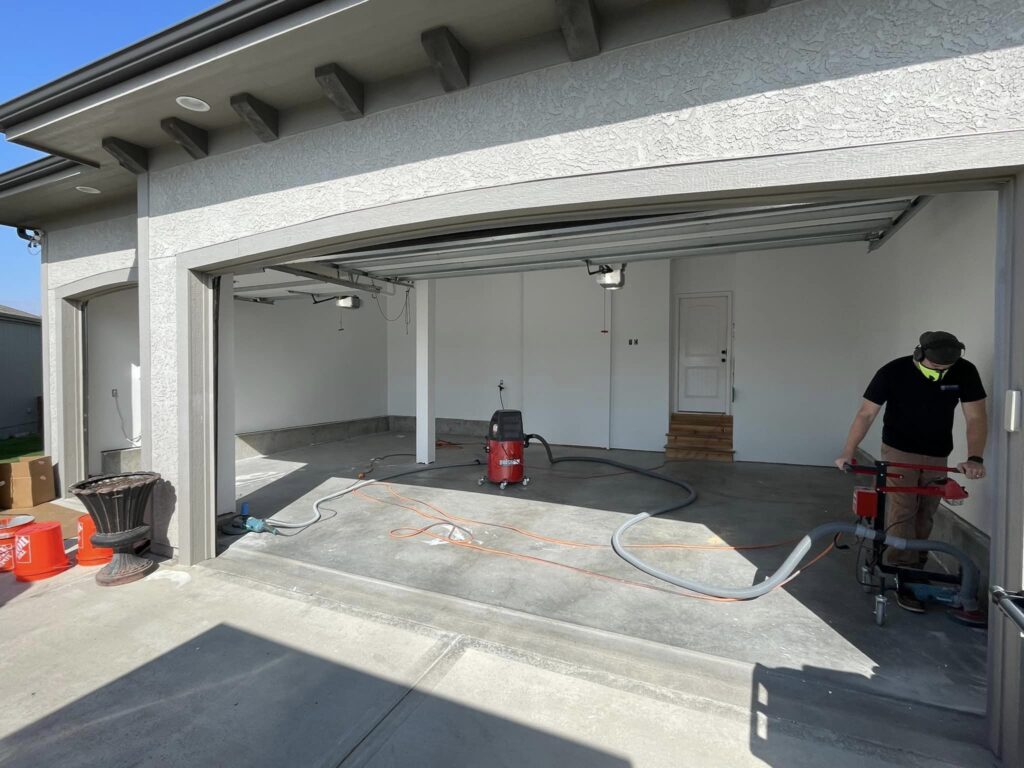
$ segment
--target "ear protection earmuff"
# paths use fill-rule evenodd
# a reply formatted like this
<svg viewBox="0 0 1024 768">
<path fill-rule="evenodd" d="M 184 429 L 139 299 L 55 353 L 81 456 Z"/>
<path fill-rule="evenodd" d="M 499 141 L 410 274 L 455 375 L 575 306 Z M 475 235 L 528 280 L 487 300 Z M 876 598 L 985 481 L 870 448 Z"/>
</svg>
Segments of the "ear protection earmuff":
<svg viewBox="0 0 1024 768">
<path fill-rule="evenodd" d="M 914 349 L 913 356 L 914 361 L 921 363 L 925 360 L 925 349 L 929 348 L 931 347 L 923 347 L 919 345 Z M 959 348 L 962 352 L 966 350 L 966 346 L 962 343 L 958 343 Z"/>
</svg>

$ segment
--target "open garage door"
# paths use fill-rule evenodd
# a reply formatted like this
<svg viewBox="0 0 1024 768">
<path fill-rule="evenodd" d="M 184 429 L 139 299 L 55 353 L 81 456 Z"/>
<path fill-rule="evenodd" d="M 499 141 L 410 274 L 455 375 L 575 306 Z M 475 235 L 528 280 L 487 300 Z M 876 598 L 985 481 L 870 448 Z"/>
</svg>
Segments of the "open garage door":
<svg viewBox="0 0 1024 768">
<path fill-rule="evenodd" d="M 297 291 L 311 292 L 326 283 L 338 286 L 366 284 L 368 280 L 407 282 L 411 280 L 567 268 L 587 261 L 598 264 L 656 260 L 685 255 L 700 255 L 864 241 L 877 248 L 896 232 L 928 199 L 922 196 L 834 203 L 780 205 L 707 211 L 472 232 L 456 236 L 419 239 L 358 250 L 345 251 L 274 268 L 300 279 L 276 287 L 257 281 L 239 290 L 239 295 L 260 299 L 285 298 Z"/>
</svg>

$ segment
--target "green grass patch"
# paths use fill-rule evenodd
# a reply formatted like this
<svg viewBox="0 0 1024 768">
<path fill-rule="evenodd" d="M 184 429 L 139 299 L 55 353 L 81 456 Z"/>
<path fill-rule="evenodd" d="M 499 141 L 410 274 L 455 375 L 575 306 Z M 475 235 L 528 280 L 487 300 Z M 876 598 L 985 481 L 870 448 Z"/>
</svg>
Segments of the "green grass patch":
<svg viewBox="0 0 1024 768">
<path fill-rule="evenodd" d="M 16 437 L 0 440 L 0 463 L 17 461 L 22 458 L 41 455 L 43 451 L 43 443 L 41 435 L 31 435 L 22 437 Z"/>
</svg>

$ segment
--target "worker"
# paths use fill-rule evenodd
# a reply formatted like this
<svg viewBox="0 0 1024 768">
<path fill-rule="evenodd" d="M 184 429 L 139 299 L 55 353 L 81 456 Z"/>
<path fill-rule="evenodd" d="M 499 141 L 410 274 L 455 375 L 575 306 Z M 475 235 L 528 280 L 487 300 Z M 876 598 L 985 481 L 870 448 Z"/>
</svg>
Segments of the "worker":
<svg viewBox="0 0 1024 768">
<path fill-rule="evenodd" d="M 922 334 L 913 355 L 895 359 L 877 371 L 866 390 L 840 456 L 835 462 L 840 469 L 853 462 L 857 450 L 884 404 L 881 459 L 890 462 L 946 466 L 953 449 L 953 423 L 956 406 L 961 402 L 966 423 L 967 458 L 956 466 L 970 480 L 985 478 L 983 456 L 987 438 L 986 393 L 976 366 L 961 357 L 965 347 L 953 334 L 942 331 L 930 331 Z M 940 497 L 892 493 L 887 499 L 887 528 L 890 535 L 910 539 L 929 539 Z M 889 478 L 889 485 L 921 487 L 945 479 L 946 473 L 900 469 L 901 478 Z M 924 568 L 929 553 L 890 549 L 885 556 L 889 564 L 903 567 Z M 906 610 L 919 613 L 925 609 L 908 590 L 897 591 L 897 603 Z"/>
</svg>

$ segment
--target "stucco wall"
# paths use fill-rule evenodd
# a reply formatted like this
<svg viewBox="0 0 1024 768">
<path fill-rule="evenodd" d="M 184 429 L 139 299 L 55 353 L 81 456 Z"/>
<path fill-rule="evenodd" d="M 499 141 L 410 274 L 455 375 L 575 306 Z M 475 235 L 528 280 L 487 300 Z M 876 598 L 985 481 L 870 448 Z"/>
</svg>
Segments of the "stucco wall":
<svg viewBox="0 0 1024 768">
<path fill-rule="evenodd" d="M 1014 0 L 980 0 L 968 3 L 951 0 L 809 0 L 735 22 L 715 25 L 414 103 L 283 139 L 152 173 L 153 257 L 348 210 L 457 190 L 584 173 L 1024 128 L 1024 9 Z"/>
<path fill-rule="evenodd" d="M 809 0 L 735 22 L 716 25 L 479 86 L 200 161 L 155 170 L 149 175 L 150 303 L 152 394 L 153 466 L 176 483 L 179 455 L 177 346 L 179 321 L 173 256 L 189 250 L 338 213 L 462 190 L 618 170 L 999 131 L 1024 129 L 1024 11 L 1016 0 L 981 0 L 969 3 L 937 0 Z"/>
<path fill-rule="evenodd" d="M 132 268 L 136 262 L 136 218 L 133 212 L 119 206 L 105 211 L 101 209 L 85 220 L 71 218 L 47 223 L 44 255 L 45 261 L 43 293 L 43 332 L 47 339 L 47 357 L 44 382 L 46 405 L 51 415 L 49 426 L 49 446 L 56 447 L 60 445 L 61 423 L 58 405 L 61 401 L 60 380 L 58 357 L 60 353 L 57 291 L 77 281 L 111 271 Z"/>
</svg>

